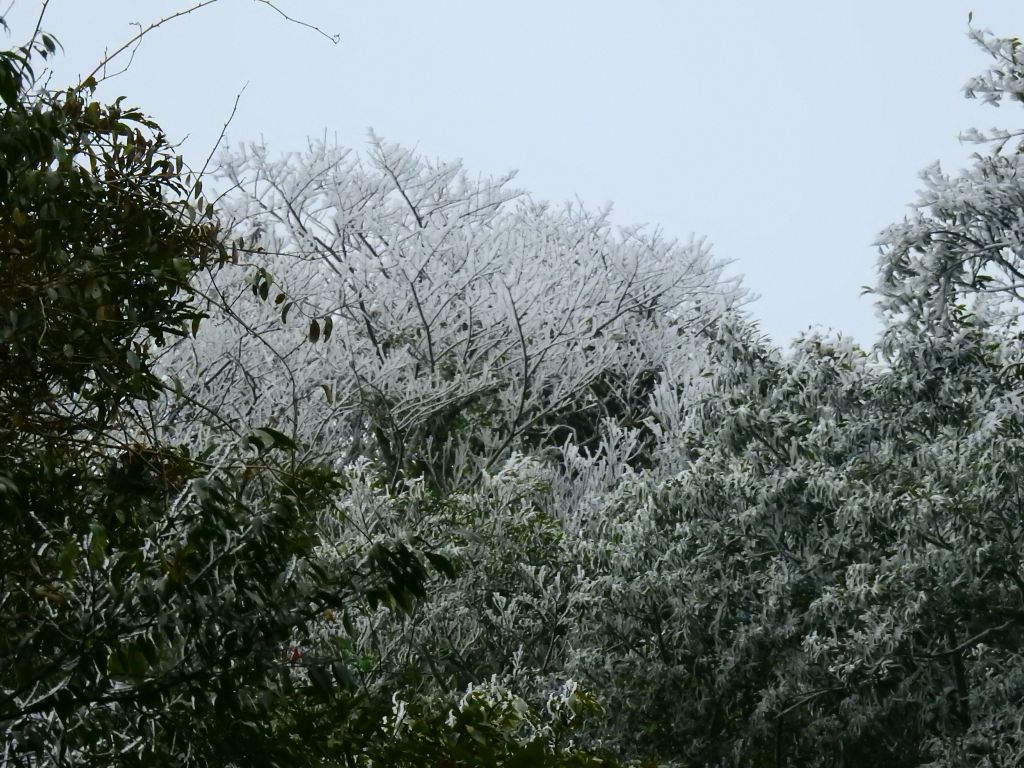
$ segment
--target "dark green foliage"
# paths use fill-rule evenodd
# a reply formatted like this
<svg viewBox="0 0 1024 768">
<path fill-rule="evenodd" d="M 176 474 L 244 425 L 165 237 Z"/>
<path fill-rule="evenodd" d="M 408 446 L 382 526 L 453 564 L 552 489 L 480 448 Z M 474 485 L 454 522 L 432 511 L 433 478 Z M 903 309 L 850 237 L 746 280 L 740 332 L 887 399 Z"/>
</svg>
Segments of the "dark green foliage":
<svg viewBox="0 0 1024 768">
<path fill-rule="evenodd" d="M 189 303 L 188 277 L 225 255 L 211 211 L 199 196 L 199 186 L 185 183 L 182 164 L 156 126 L 138 110 L 93 102 L 88 88 L 56 93 L 29 94 L 24 83 L 21 101 L 0 110 L 0 239 L 4 276 L 0 297 L 0 364 L 6 373 L 0 385 L 0 442 L 65 434 L 82 426 L 102 430 L 126 399 L 153 396 L 159 388 L 149 371 L 150 344 L 163 345 L 169 335 L 184 335 L 201 317 Z"/>
<path fill-rule="evenodd" d="M 91 85 L 58 93 L 33 89 L 31 56 L 55 51 L 53 39 L 42 34 L 37 47 L 0 55 L 0 256 L 0 368 L 0 643 L 0 710 L 5 764 L 179 764 L 187 757 L 198 765 L 217 752 L 224 735 L 263 719 L 280 677 L 280 647 L 322 602 L 343 599 L 327 578 L 306 579 L 304 559 L 316 541 L 306 506 L 294 488 L 303 478 L 285 477 L 264 463 L 237 474 L 213 473 L 202 457 L 161 445 L 140 421 L 140 407 L 162 389 L 151 370 L 150 351 L 171 336 L 194 331 L 200 317 L 189 301 L 188 278 L 224 256 L 218 226 L 156 125 L 137 110 L 91 101 Z"/>
</svg>

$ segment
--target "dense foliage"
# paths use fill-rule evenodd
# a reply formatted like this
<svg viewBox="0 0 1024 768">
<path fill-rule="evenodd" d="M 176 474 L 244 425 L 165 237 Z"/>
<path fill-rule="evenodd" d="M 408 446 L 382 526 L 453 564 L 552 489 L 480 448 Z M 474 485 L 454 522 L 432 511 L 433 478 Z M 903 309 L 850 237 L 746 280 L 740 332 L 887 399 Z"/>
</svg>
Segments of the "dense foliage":
<svg viewBox="0 0 1024 768">
<path fill-rule="evenodd" d="M 451 572 L 449 560 L 410 541 L 385 535 L 335 548 L 324 541 L 325 517 L 350 495 L 346 480 L 325 463 L 300 460 L 294 440 L 264 421 L 239 429 L 158 367 L 159 358 L 199 332 L 207 313 L 231 314 L 231 307 L 206 293 L 247 240 L 227 235 L 188 170 L 153 121 L 137 110 L 93 100 L 95 82 L 58 93 L 36 86 L 32 65 L 56 52 L 55 40 L 39 33 L 29 45 L 0 55 L 0 254 L 3 260 L 0 331 L 0 661 L 0 723 L 3 765 L 208 765 L 320 766 L 326 758 L 347 765 L 488 765 L 588 765 L 590 758 L 567 747 L 563 732 L 594 706 L 572 686 L 548 692 L 542 711 L 532 710 L 495 680 L 443 695 L 399 700 L 397 682 L 371 687 L 356 677 L 369 662 L 336 632 L 328 644 L 316 645 L 325 625 L 345 627 L 360 610 L 410 610 L 433 569 Z M 208 413 L 216 428 L 175 441 L 169 413 Z"/>
<path fill-rule="evenodd" d="M 283 578 L 315 541 L 301 511 L 308 501 L 289 476 L 239 453 L 235 464 L 251 463 L 246 474 L 224 472 L 186 449 L 157 440 L 146 406 L 163 388 L 152 368 L 153 352 L 200 320 L 188 280 L 225 256 L 221 230 L 156 125 L 137 110 L 91 100 L 92 84 L 58 93 L 33 88 L 32 57 L 54 53 L 55 42 L 46 35 L 1 59 L 4 106 L 0 111 L 0 231 L 3 265 L 0 359 L 5 373 L 0 388 L 0 705 L 4 765 L 183 762 L 220 764 L 213 754 L 232 754 L 244 744 L 254 700 L 277 664 L 276 654 L 313 601 L 310 582 Z"/>
<path fill-rule="evenodd" d="M 366 158 L 323 144 L 274 160 L 262 146 L 229 152 L 222 161 L 223 198 L 215 211 L 153 122 L 136 110 L 93 101 L 92 83 L 63 93 L 35 88 L 30 63 L 57 50 L 47 36 L 0 57 L 0 360 L 9 373 L 0 384 L 0 713 L 5 765 L 684 766 L 1012 766 L 1024 758 L 1024 511 L 1019 484 L 1024 462 L 1024 341 L 1018 319 L 1024 279 L 1020 133 L 969 134 L 983 149 L 959 176 L 928 169 L 917 211 L 882 234 L 877 298 L 887 329 L 870 349 L 843 338 L 808 334 L 783 351 L 764 340 L 742 308 L 745 295 L 701 244 L 610 225 L 607 213 L 541 205 L 509 187 L 374 139 Z M 1024 101 L 1024 51 L 1018 41 L 971 32 L 995 64 L 965 89 L 989 102 Z"/>
</svg>

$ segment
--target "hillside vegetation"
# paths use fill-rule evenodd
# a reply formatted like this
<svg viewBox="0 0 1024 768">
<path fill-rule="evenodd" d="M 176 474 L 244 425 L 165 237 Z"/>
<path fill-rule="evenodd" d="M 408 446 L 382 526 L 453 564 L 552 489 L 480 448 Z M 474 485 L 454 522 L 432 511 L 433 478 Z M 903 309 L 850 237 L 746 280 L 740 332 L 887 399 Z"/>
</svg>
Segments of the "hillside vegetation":
<svg viewBox="0 0 1024 768">
<path fill-rule="evenodd" d="M 152 119 L 123 103 L 98 103 L 94 80 L 62 92 L 41 87 L 32 72 L 58 49 L 42 32 L 27 46 L 0 55 L 0 763 L 13 766 L 807 766 L 1014 766 L 1024 757 L 1024 337 L 1018 316 L 1024 296 L 1024 132 L 970 133 L 980 151 L 958 176 L 929 168 L 915 213 L 882 233 L 875 297 L 886 330 L 870 347 L 837 335 L 803 335 L 781 350 L 760 335 L 744 290 L 701 241 L 675 242 L 643 229 L 615 227 L 606 212 L 536 202 L 505 178 L 485 179 L 376 138 L 362 155 L 323 142 L 281 157 L 256 144 L 223 156 L 215 205 Z M 1024 52 L 1018 40 L 971 32 L 992 63 L 965 91 L 994 105 L 1024 101 Z"/>
</svg>

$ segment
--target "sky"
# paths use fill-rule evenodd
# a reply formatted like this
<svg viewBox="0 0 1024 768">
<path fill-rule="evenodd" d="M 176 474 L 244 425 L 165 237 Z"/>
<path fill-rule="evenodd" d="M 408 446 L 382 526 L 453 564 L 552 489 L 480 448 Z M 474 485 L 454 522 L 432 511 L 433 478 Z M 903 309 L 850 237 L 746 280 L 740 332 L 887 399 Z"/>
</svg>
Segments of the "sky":
<svg viewBox="0 0 1024 768">
<path fill-rule="evenodd" d="M 910 213 L 922 169 L 938 160 L 950 172 L 963 167 L 978 147 L 957 141 L 966 128 L 1016 127 L 1022 120 L 1010 107 L 997 111 L 962 97 L 963 82 L 987 66 L 986 56 L 967 39 L 969 11 L 974 25 L 1006 36 L 1024 35 L 1024 3 L 1007 0 L 628 0 L 432 0 L 277 0 L 276 9 L 259 0 L 222 0 L 147 34 L 126 72 L 104 83 L 102 97 L 124 96 L 158 120 L 193 165 L 200 165 L 215 143 L 241 89 L 245 89 L 227 133 L 230 144 L 264 140 L 272 151 L 301 150 L 309 136 L 334 138 L 344 146 L 364 147 L 368 131 L 441 159 L 462 158 L 473 174 L 496 175 L 515 168 L 515 186 L 550 202 L 577 200 L 595 208 L 611 201 L 616 224 L 644 223 L 674 237 L 704 236 L 758 297 L 749 307 L 761 329 L 781 345 L 811 328 L 839 332 L 869 346 L 881 327 L 863 287 L 874 283 L 878 232 Z M 42 26 L 63 44 L 51 85 L 69 85 L 144 25 L 194 4 L 186 0 L 50 0 Z M 6 16 L 11 28 L 8 44 L 25 42 L 35 25 L 40 0 L 15 0 Z M 279 11 L 339 37 L 336 44 L 309 28 L 286 21 Z"/>
</svg>

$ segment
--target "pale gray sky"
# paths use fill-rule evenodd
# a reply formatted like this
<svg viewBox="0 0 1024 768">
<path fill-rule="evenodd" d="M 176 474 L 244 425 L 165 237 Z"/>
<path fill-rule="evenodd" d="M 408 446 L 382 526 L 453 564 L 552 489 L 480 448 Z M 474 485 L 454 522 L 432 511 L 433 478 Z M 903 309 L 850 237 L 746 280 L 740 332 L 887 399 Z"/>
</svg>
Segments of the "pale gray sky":
<svg viewBox="0 0 1024 768">
<path fill-rule="evenodd" d="M 370 127 L 387 140 L 415 146 L 432 157 L 461 157 L 472 171 L 491 175 L 518 168 L 517 185 L 541 200 L 579 199 L 593 207 L 612 200 L 617 223 L 647 222 L 680 237 L 703 234 L 760 297 L 751 308 L 764 330 L 782 344 L 809 326 L 837 329 L 869 344 L 879 329 L 870 300 L 858 294 L 874 277 L 876 233 L 905 214 L 918 186 L 917 172 L 936 159 L 955 171 L 976 148 L 958 143 L 957 134 L 966 127 L 1018 126 L 1022 115 L 1012 107 L 997 111 L 963 99 L 959 88 L 988 61 L 966 38 L 968 10 L 976 25 L 1006 35 L 1024 34 L 1024 7 L 1019 0 L 746 0 L 519 0 L 499 3 L 480 0 L 279 0 L 277 7 L 342 38 L 337 46 L 250 0 L 223 1 L 152 33 L 139 50 L 129 71 L 107 84 L 104 96 L 124 95 L 157 119 L 196 165 L 205 157 L 243 84 L 249 84 L 228 134 L 233 143 L 263 137 L 274 150 L 299 149 L 309 135 L 328 133 L 347 145 L 361 147 Z M 189 5 L 188 0 L 52 0 L 44 25 L 67 49 L 58 63 L 55 86 L 68 82 L 132 34 L 131 21 L 148 22 Z M 28 38 L 39 0 L 16 0 L 9 17 L 12 43 Z"/>
</svg>

